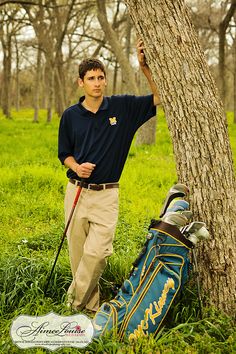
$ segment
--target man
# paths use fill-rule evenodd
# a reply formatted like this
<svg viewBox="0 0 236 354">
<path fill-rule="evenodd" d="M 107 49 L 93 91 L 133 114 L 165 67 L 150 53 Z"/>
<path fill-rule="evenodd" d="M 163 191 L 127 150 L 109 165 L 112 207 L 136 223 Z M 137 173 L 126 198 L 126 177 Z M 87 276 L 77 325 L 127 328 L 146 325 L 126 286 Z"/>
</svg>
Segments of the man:
<svg viewBox="0 0 236 354">
<path fill-rule="evenodd" d="M 152 80 L 150 70 L 146 63 L 143 51 L 143 44 L 141 40 L 137 43 L 137 55 L 140 66 L 148 81 L 153 95 L 143 96 L 132 96 L 128 95 L 104 97 L 104 93 L 107 82 L 105 68 L 99 60 L 93 59 L 86 59 L 80 64 L 78 84 L 84 91 L 84 96 L 80 98 L 79 103 L 70 107 L 64 112 L 60 122 L 59 135 L 59 160 L 68 168 L 67 175 L 69 179 L 66 191 L 65 200 L 65 218 L 68 219 L 78 185 L 82 184 L 82 191 L 74 213 L 72 221 L 68 230 L 68 239 L 70 262 L 73 276 L 73 280 L 68 290 L 68 300 L 73 310 L 81 310 L 85 308 L 92 311 L 97 311 L 99 304 L 99 294 L 98 281 L 106 265 L 106 258 L 112 254 L 112 243 L 118 216 L 118 182 L 124 166 L 133 137 L 137 129 L 146 121 L 156 114 L 155 106 L 160 102 L 156 86 Z"/>
</svg>

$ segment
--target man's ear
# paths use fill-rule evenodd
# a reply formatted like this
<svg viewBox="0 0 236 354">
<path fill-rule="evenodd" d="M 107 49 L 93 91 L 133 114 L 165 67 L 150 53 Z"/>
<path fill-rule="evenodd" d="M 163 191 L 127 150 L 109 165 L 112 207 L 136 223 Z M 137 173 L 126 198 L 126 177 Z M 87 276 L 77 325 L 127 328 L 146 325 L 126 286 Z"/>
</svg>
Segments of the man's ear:
<svg viewBox="0 0 236 354">
<path fill-rule="evenodd" d="M 84 84 L 82 79 L 80 78 L 78 78 L 77 82 L 79 87 L 83 87 L 83 83 Z"/>
</svg>

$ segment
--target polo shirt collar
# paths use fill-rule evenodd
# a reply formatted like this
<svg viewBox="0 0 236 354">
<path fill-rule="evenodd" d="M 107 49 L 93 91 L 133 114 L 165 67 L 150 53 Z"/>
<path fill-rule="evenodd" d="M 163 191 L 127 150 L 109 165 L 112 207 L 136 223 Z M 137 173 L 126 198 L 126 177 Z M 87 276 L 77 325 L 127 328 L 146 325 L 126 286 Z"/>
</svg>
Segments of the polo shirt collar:
<svg viewBox="0 0 236 354">
<path fill-rule="evenodd" d="M 103 97 L 103 100 L 99 108 L 99 112 L 101 110 L 107 110 L 108 108 L 108 99 L 107 97 Z M 85 96 L 81 96 L 83 97 L 80 97 L 78 104 L 81 107 L 79 108 L 85 109 L 82 105 L 83 100 L 84 102 Z"/>
</svg>

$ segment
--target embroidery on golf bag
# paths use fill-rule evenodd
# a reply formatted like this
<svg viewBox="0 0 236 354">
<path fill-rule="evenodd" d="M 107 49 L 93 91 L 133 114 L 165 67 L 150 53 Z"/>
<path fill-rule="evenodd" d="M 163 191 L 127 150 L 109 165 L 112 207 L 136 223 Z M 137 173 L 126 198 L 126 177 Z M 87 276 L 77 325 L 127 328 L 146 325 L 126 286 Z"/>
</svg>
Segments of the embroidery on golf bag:
<svg viewBox="0 0 236 354">
<path fill-rule="evenodd" d="M 131 340 L 133 339 L 137 339 L 139 336 L 144 335 L 144 330 L 148 330 L 149 329 L 148 320 L 150 319 L 155 326 L 155 321 L 156 317 L 160 316 L 162 312 L 164 305 L 165 305 L 167 296 L 170 289 L 174 289 L 174 282 L 172 278 L 168 278 L 164 286 L 161 297 L 159 299 L 158 304 L 155 300 L 152 304 L 151 302 L 149 308 L 146 309 L 144 314 L 144 318 L 137 327 L 138 328 L 134 330 L 134 333 L 129 335 L 129 339 Z"/>
</svg>

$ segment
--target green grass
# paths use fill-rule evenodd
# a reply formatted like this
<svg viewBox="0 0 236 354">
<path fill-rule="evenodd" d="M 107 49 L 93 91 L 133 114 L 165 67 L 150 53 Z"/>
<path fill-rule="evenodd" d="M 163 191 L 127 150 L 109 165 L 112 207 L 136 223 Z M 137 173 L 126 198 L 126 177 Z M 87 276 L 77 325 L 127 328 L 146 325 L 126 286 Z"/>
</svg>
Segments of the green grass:
<svg viewBox="0 0 236 354">
<path fill-rule="evenodd" d="M 63 202 L 66 183 L 65 170 L 57 158 L 57 135 L 59 120 L 55 115 L 50 125 L 46 123 L 46 113 L 41 110 L 38 124 L 33 124 L 33 110 L 23 110 L 12 114 L 13 119 L 8 120 L 0 114 L 0 149 L 1 153 L 0 166 L 1 175 L 0 184 L 0 206 L 1 210 L 0 229 L 1 244 L 0 249 L 0 313 L 1 317 L 0 328 L 1 333 L 0 346 L 0 354 L 23 352 L 12 343 L 9 332 L 12 320 L 21 314 L 36 315 L 43 315 L 51 311 L 64 315 L 69 314 L 64 305 L 66 290 L 71 280 L 71 276 L 66 244 L 63 247 L 46 298 L 43 292 L 64 228 Z M 131 265 L 144 241 L 150 219 L 158 216 L 167 191 L 176 182 L 175 163 L 170 139 L 162 111 L 160 112 L 157 130 L 157 143 L 153 146 L 136 147 L 133 143 L 120 183 L 120 214 L 114 244 L 114 253 L 110 258 L 101 282 L 103 299 L 111 298 L 110 282 L 120 283 L 129 272 Z M 203 353 L 236 353 L 236 332 L 231 319 L 213 309 L 205 309 L 203 321 L 199 317 L 199 311 L 194 279 L 186 288 L 181 301 L 172 308 L 166 325 L 156 339 L 151 336 L 131 344 L 125 341 L 121 343 L 117 339 L 107 336 L 94 342 L 85 350 L 68 349 L 58 350 L 59 353 L 106 353 Z M 236 127 L 233 123 L 233 117 L 230 113 L 228 117 L 231 143 L 234 157 L 236 156 Z M 43 353 L 50 352 L 41 348 L 25 350 L 25 353 Z"/>
</svg>

